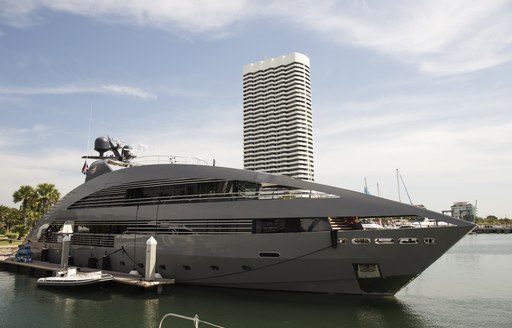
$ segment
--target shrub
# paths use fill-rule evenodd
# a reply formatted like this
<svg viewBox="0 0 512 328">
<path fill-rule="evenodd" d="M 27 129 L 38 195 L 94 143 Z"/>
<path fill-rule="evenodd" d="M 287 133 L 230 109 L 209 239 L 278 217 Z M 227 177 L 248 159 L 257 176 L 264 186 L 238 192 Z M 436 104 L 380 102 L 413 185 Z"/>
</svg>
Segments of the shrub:
<svg viewBox="0 0 512 328">
<path fill-rule="evenodd" d="M 22 239 L 20 238 L 24 236 L 28 233 L 29 230 L 29 227 L 24 225 L 17 225 L 13 227 L 12 231 L 18 233 L 18 239 Z"/>
<path fill-rule="evenodd" d="M 16 233 L 8 233 L 7 232 L 6 237 L 11 240 L 10 241 L 11 243 L 13 239 L 17 239 L 18 238 L 18 234 Z"/>
</svg>

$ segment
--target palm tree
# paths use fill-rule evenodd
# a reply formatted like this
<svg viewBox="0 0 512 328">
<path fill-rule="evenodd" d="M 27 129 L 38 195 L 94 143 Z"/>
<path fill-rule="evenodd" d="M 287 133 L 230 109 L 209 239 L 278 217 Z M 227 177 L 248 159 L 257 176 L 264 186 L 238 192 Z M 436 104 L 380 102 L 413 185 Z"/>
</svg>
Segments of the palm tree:
<svg viewBox="0 0 512 328">
<path fill-rule="evenodd" d="M 42 184 L 38 184 L 35 191 L 36 191 L 38 199 L 37 209 L 43 216 L 47 212 L 49 208 L 55 204 L 60 198 L 60 192 L 56 189 L 54 184 L 44 183 L 40 183 Z"/>
<path fill-rule="evenodd" d="M 16 203 L 21 202 L 20 210 L 22 211 L 23 225 L 26 225 L 27 217 L 27 211 L 32 208 L 36 200 L 37 195 L 33 187 L 26 185 L 22 185 L 17 191 L 13 193 L 13 202 Z"/>
</svg>

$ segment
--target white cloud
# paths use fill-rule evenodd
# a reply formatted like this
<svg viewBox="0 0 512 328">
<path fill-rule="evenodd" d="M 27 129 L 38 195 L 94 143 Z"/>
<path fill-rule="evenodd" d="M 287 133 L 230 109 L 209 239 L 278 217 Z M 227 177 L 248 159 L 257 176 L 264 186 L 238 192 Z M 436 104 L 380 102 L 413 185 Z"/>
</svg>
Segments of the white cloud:
<svg viewBox="0 0 512 328">
<path fill-rule="evenodd" d="M 8 154 L 4 152 L 0 154 L 0 160 L 3 164 L 9 170 L 9 174 L 2 174 L 0 177 L 0 183 L 2 187 L 0 191 L 0 203 L 7 206 L 18 207 L 12 201 L 12 194 L 22 185 L 31 185 L 35 187 L 37 184 L 45 182 L 54 183 L 62 196 L 76 187 L 84 181 L 84 177 L 81 173 L 81 169 L 83 161 L 80 157 L 80 153 L 67 149 L 67 156 L 62 156 L 62 150 L 58 149 L 47 149 L 32 155 Z"/>
<path fill-rule="evenodd" d="M 30 26 L 34 24 L 35 18 L 33 14 L 39 7 L 36 1 L 30 0 L 18 0 L 14 1 L 10 0 L 0 0 L 0 21 L 12 26 L 21 28 Z"/>
<path fill-rule="evenodd" d="M 156 99 L 157 97 L 156 95 L 146 92 L 140 89 L 128 86 L 109 84 L 111 85 L 103 85 L 101 88 L 109 93 L 132 96 L 145 99 Z"/>
<path fill-rule="evenodd" d="M 50 135 L 51 129 L 47 126 L 39 123 L 32 126 L 20 128 L 18 127 L 13 128 L 5 127 L 0 130 L 0 150 L 4 151 L 9 148 L 14 149 L 18 147 L 22 147 L 34 144 L 34 140 L 38 140 Z"/>
<path fill-rule="evenodd" d="M 125 131 L 131 136 L 129 142 L 135 149 L 138 144 L 147 145 L 147 154 L 161 154 L 192 157 L 197 155 L 211 164 L 214 158 L 219 166 L 242 167 L 242 129 L 241 122 L 238 116 L 233 114 L 241 110 L 237 107 L 224 107 L 208 106 L 199 110 L 191 110 L 187 112 L 159 114 L 159 119 L 153 120 L 150 127 L 145 123 L 145 129 Z"/>
<path fill-rule="evenodd" d="M 473 201 L 478 198 L 482 215 L 496 214 L 501 217 L 506 215 L 503 204 L 507 202 L 507 184 L 511 183 L 509 171 L 512 160 L 512 125 L 510 89 L 506 87 L 501 89 L 484 89 L 472 94 L 462 94 L 442 89 L 428 93 L 424 90 L 405 96 L 390 96 L 362 101 L 334 105 L 330 108 L 315 107 L 315 113 L 327 112 L 329 116 L 315 118 L 315 168 L 318 182 L 346 187 L 355 190 L 362 190 L 364 177 L 367 177 L 373 193 L 377 194 L 375 184 L 379 183 L 382 197 L 397 199 L 395 169 L 399 168 L 403 173 L 413 201 L 422 203 L 439 212 L 450 207 L 450 201 Z"/>
<path fill-rule="evenodd" d="M 202 33 L 214 31 L 218 32 L 241 18 L 247 10 L 247 2 L 238 0 L 208 1 L 195 0 L 183 1 L 139 1 L 135 0 L 115 1 L 103 1 L 99 0 L 83 1 L 50 0 L 44 2 L 46 6 L 54 10 L 65 11 L 76 14 L 93 17 L 109 21 L 128 23 L 133 23 L 144 26 L 148 25 L 170 31 L 176 29 L 196 33 Z"/>
<path fill-rule="evenodd" d="M 82 86 L 70 85 L 47 87 L 0 87 L 0 95 L 16 96 L 17 95 L 27 96 L 34 95 L 58 95 L 81 94 L 109 94 L 135 97 L 145 99 L 157 99 L 156 95 L 142 90 L 138 88 L 129 86 L 110 84 L 109 85 L 95 86 Z"/>
<path fill-rule="evenodd" d="M 250 1 L 238 0 L 206 1 L 197 0 L 179 1 L 169 1 L 165 0 L 155 1 L 123 0 L 125 1 L 91 0 L 70 1 L 66 0 L 22 0 L 16 1 L 0 0 L 0 18 L 7 24 L 18 27 L 25 27 L 33 24 L 34 15 L 38 9 L 44 8 L 93 18 L 114 23 L 136 24 L 142 26 L 149 26 L 172 32 L 176 30 L 195 33 L 226 33 L 225 28 L 238 21 L 242 20 L 244 16 L 251 15 Z"/>
<path fill-rule="evenodd" d="M 203 1 L 199 0 L 179 1 L 160 0 L 150 1 L 127 0 L 123 1 L 93 0 L 70 1 L 66 0 L 22 0 L 18 1 L 0 0 L 0 19 L 5 23 L 20 27 L 31 25 L 36 13 L 42 8 L 90 17 L 108 22 L 147 26 L 186 36 L 193 35 L 223 36 L 230 33 L 233 26 L 258 19 L 270 19 L 292 22 L 298 27 L 308 29 L 336 42 L 348 43 L 373 49 L 397 59 L 417 66 L 419 70 L 430 74 L 447 75 L 474 71 L 499 65 L 512 60 L 512 6 L 508 0 L 449 0 L 399 0 L 390 2 L 372 1 L 313 1 L 309 0 L 285 1 L 272 0 L 264 1 L 236 0 Z"/>
<path fill-rule="evenodd" d="M 336 40 L 374 49 L 398 59 L 417 65 L 422 72 L 444 75 L 474 71 L 498 65 L 512 60 L 512 20 L 510 3 L 505 0 L 473 1 L 462 0 L 454 1 L 433 0 L 417 1 L 403 0 L 383 3 L 375 1 L 367 1 L 364 6 L 349 6 L 341 7 L 334 2 L 319 3 L 314 7 L 305 6 L 305 14 L 292 17 L 298 24 L 308 24 L 309 28 L 330 36 Z"/>
</svg>

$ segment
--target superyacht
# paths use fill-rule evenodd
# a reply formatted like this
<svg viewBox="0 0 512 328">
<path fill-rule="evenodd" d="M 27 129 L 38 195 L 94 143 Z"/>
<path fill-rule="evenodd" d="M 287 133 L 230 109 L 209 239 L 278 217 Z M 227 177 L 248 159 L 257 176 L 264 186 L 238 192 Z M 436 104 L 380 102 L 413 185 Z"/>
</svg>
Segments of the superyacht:
<svg viewBox="0 0 512 328">
<path fill-rule="evenodd" d="M 84 158 L 94 159 L 87 171 L 85 182 L 64 196 L 32 230 L 28 237 L 32 243 L 33 258 L 60 264 L 63 231 L 71 232 L 70 265 L 122 272 L 144 272 L 146 241 L 152 236 L 157 242 L 156 271 L 164 278 L 175 279 L 176 283 L 234 288 L 331 293 L 393 295 L 420 274 L 474 227 L 471 223 L 428 210 L 353 191 L 272 174 L 201 164 L 180 164 L 176 157 L 165 157 L 163 161 L 155 164 L 142 164 L 143 158 L 134 156 L 131 147 L 102 136 L 95 141 L 95 150 L 100 154 Z M 408 229 L 365 229 L 361 221 L 380 220 L 434 221 L 429 226 L 415 225 Z"/>
</svg>

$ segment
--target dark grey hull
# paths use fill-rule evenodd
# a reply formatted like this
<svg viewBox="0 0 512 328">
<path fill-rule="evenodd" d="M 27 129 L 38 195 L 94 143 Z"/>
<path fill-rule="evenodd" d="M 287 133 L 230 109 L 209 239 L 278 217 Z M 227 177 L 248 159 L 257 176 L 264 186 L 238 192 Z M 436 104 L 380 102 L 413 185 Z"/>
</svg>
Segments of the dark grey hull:
<svg viewBox="0 0 512 328">
<path fill-rule="evenodd" d="M 125 272 L 135 269 L 144 274 L 146 240 L 152 236 L 158 241 L 156 271 L 166 278 L 176 279 L 176 283 L 237 288 L 332 293 L 393 295 L 433 263 L 474 227 L 471 223 L 465 222 L 430 211 L 342 189 L 272 175 L 233 169 L 187 165 L 156 165 L 125 169 L 99 176 L 70 192 L 30 234 L 35 259 L 41 256 L 51 262 L 61 262 L 61 243 L 57 240 L 44 240 L 45 229 L 54 222 L 72 221 L 77 226 L 88 224 L 130 225 L 136 228 L 120 233 L 89 233 L 82 236 L 78 228 L 75 238 L 83 238 L 71 245 L 70 255 L 74 265 Z M 322 198 L 220 201 L 163 202 L 155 205 L 120 206 L 116 204 L 102 207 L 84 207 L 83 197 L 106 190 L 106 194 L 118 186 L 156 180 L 164 179 L 181 179 L 191 177 L 203 179 L 235 179 L 323 192 L 336 197 Z M 231 233 L 190 231 L 186 233 L 179 227 L 173 232 L 176 221 L 183 225 L 201 222 L 232 222 L 271 219 L 346 217 L 358 217 L 427 217 L 449 223 L 450 226 L 425 228 L 369 230 L 344 230 L 308 232 L 267 233 L 235 232 Z"/>
<path fill-rule="evenodd" d="M 237 288 L 354 294 L 374 294 L 393 295 L 434 262 L 469 230 L 464 227 L 441 227 L 437 228 L 377 230 L 369 230 L 338 232 L 337 237 L 348 242 L 332 246 L 330 232 L 257 235 L 253 234 L 230 236 L 157 236 L 158 245 L 157 256 L 157 271 L 165 278 L 175 278 L 177 283 Z M 144 275 L 143 264 L 145 260 L 145 244 L 150 235 L 137 235 L 135 244 L 133 236 L 120 237 L 114 249 L 125 250 L 108 256 L 109 269 L 122 272 L 128 272 L 135 268 Z M 75 266 L 89 266 L 91 257 L 97 259 L 97 265 L 100 269 L 105 263 L 103 255 L 108 254 L 112 249 L 73 246 L 71 253 Z M 374 278 L 358 278 L 356 264 L 377 264 L 382 277 Z M 54 244 L 50 254 L 50 261 L 56 262 L 60 261 L 60 244 Z M 351 241 L 355 238 L 368 238 L 372 241 L 368 244 L 355 244 Z M 400 238 L 417 239 L 419 244 L 399 244 Z M 375 239 L 394 239 L 394 244 L 376 244 Z M 434 244 L 424 244 L 424 239 L 435 240 Z"/>
</svg>

